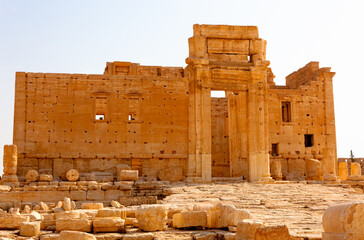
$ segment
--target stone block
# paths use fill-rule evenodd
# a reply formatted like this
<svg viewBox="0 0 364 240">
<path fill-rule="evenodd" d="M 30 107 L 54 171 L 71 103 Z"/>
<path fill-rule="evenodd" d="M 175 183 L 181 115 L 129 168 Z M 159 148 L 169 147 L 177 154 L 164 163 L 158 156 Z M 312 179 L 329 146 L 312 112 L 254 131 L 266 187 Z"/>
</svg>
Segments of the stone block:
<svg viewBox="0 0 364 240">
<path fill-rule="evenodd" d="M 66 179 L 69 181 L 73 182 L 78 180 L 79 178 L 79 172 L 75 169 L 71 169 L 67 171 L 66 174 Z"/>
<path fill-rule="evenodd" d="M 53 176 L 49 174 L 41 174 L 39 177 L 39 181 L 49 182 L 53 181 Z"/>
<path fill-rule="evenodd" d="M 123 236 L 122 240 L 153 240 L 154 238 L 153 234 L 151 233 L 129 233 L 124 235 Z"/>
<path fill-rule="evenodd" d="M 348 177 L 349 174 L 348 169 L 348 163 L 345 161 L 341 162 L 339 162 L 339 179 L 343 181 L 346 181 Z"/>
<path fill-rule="evenodd" d="M 60 212 L 56 212 L 54 217 L 55 217 L 56 220 L 61 219 L 75 219 L 80 218 L 80 212 L 78 211 L 64 211 Z"/>
<path fill-rule="evenodd" d="M 270 162 L 270 167 L 271 177 L 276 180 L 282 180 L 282 169 L 281 160 L 279 159 L 275 159 Z"/>
<path fill-rule="evenodd" d="M 245 219 L 251 219 L 252 217 L 248 210 L 240 209 L 236 209 L 233 213 L 228 215 L 228 226 L 237 226 L 239 222 L 240 222 Z"/>
<path fill-rule="evenodd" d="M 82 203 L 82 207 L 80 208 L 85 209 L 91 209 L 98 210 L 103 208 L 103 206 L 104 208 L 103 203 Z"/>
<path fill-rule="evenodd" d="M 103 201 L 105 197 L 105 191 L 99 190 L 88 190 L 86 194 L 86 199 L 88 200 L 99 201 Z"/>
<path fill-rule="evenodd" d="M 77 231 L 62 231 L 59 235 L 58 240 L 96 240 L 96 237 L 91 234 L 86 233 Z"/>
<path fill-rule="evenodd" d="M 70 198 L 75 201 L 86 201 L 87 197 L 86 199 L 86 191 L 70 191 Z"/>
<path fill-rule="evenodd" d="M 125 164 L 121 164 L 117 165 L 117 179 L 120 179 L 120 174 L 122 170 L 131 170 L 131 167 L 129 165 Z"/>
<path fill-rule="evenodd" d="M 138 221 L 140 230 L 149 232 L 156 231 L 160 230 L 161 231 L 165 230 L 167 226 L 167 207 L 163 205 L 143 205 L 139 207 L 138 207 L 136 211 L 136 217 Z"/>
<path fill-rule="evenodd" d="M 321 163 L 319 160 L 313 159 L 307 159 L 305 160 L 306 170 L 306 179 L 309 180 L 322 180 L 322 168 Z"/>
<path fill-rule="evenodd" d="M 39 179 L 39 175 L 38 171 L 34 170 L 28 170 L 25 177 L 27 182 L 31 182 L 38 181 Z"/>
<path fill-rule="evenodd" d="M 0 217 L 0 229 L 19 229 L 21 224 L 24 222 L 29 222 L 30 219 L 29 216 L 15 215 L 7 215 L 3 217 Z"/>
<path fill-rule="evenodd" d="M 206 227 L 207 225 L 207 213 L 204 211 L 193 211 L 191 212 L 183 212 L 177 213 L 173 215 L 173 227 L 176 228 L 198 227 Z"/>
<path fill-rule="evenodd" d="M 234 212 L 236 210 L 235 206 L 231 205 L 224 205 L 220 203 L 219 203 L 214 206 L 214 207 L 209 209 L 207 213 L 208 218 L 207 219 L 207 226 L 210 228 L 225 228 L 229 226 L 229 216 L 231 216 Z"/>
<path fill-rule="evenodd" d="M 72 219 L 68 218 L 68 219 L 61 218 L 56 220 L 56 231 L 60 232 L 66 230 L 74 231 L 87 232 L 91 232 L 92 225 L 92 221 L 91 221 L 87 219 Z"/>
<path fill-rule="evenodd" d="M 20 226 L 20 236 L 30 237 L 37 236 L 40 234 L 40 230 L 41 222 L 22 222 Z"/>
<path fill-rule="evenodd" d="M 356 162 L 352 162 L 351 165 L 351 174 L 349 175 L 362 175 L 361 172 L 361 168 L 360 164 Z"/>
<path fill-rule="evenodd" d="M 120 218 L 121 217 L 107 217 L 105 218 L 101 217 L 97 217 L 93 219 L 93 231 L 94 233 L 103 232 L 125 232 L 125 220 Z"/>
<path fill-rule="evenodd" d="M 121 177 L 117 180 L 124 181 L 137 181 L 138 179 L 138 170 L 121 170 L 119 174 L 119 177 Z"/>
<path fill-rule="evenodd" d="M 102 208 L 104 209 L 99 209 L 97 213 L 96 217 L 118 217 L 124 219 L 126 218 L 126 212 L 125 208 L 116 208 L 118 209 L 110 208 Z"/>
<path fill-rule="evenodd" d="M 40 240 L 59 240 L 59 234 L 57 233 L 52 233 L 50 234 L 44 234 L 40 236 Z"/>
<path fill-rule="evenodd" d="M 251 219 L 246 219 L 238 223 L 237 227 L 236 236 L 236 240 L 255 240 L 255 234 L 258 228 L 263 227 L 265 226 L 265 222 L 263 221 Z"/>
<path fill-rule="evenodd" d="M 175 182 L 182 181 L 183 179 L 183 169 L 178 167 L 173 167 L 169 168 L 163 169 L 158 172 L 158 179 L 162 181 L 168 181 Z"/>
<path fill-rule="evenodd" d="M 257 228 L 256 232 L 255 233 L 255 240 L 291 240 L 291 237 L 289 233 L 288 229 L 285 225 L 282 225 L 278 226 L 271 226 L 261 227 Z"/>
<path fill-rule="evenodd" d="M 364 239 L 364 223 L 363 219 L 364 211 L 364 202 L 348 202 L 331 206 L 325 211 L 322 220 L 322 224 L 324 232 L 322 240 L 326 240 L 339 239 L 341 240 L 348 239 Z"/>
<path fill-rule="evenodd" d="M 131 197 L 133 198 L 127 197 L 123 197 L 119 198 L 120 205 L 121 204 L 125 206 L 143 205 L 144 204 L 156 204 L 157 202 L 157 197 L 155 196 L 147 196 L 143 197 Z"/>
</svg>

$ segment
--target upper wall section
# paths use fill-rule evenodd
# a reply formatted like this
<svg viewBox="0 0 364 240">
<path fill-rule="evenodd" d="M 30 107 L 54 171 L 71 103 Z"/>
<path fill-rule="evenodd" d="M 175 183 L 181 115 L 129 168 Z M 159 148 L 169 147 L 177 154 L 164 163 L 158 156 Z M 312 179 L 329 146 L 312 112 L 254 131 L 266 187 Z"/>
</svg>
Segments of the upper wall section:
<svg viewBox="0 0 364 240">
<path fill-rule="evenodd" d="M 286 84 L 287 88 L 292 89 L 296 89 L 304 85 L 309 85 L 311 81 L 315 80 L 316 78 L 320 77 L 321 73 L 326 72 L 330 72 L 331 68 L 320 68 L 319 66 L 319 62 L 310 62 L 303 67 L 287 76 L 286 79 Z"/>
<path fill-rule="evenodd" d="M 258 29 L 256 26 L 239 26 L 217 25 L 200 25 L 196 24 L 194 27 L 194 36 L 189 39 L 189 59 L 208 59 L 211 64 L 218 63 L 216 64 L 235 65 L 251 65 L 257 60 L 266 60 L 266 41 L 259 38 Z"/>
<path fill-rule="evenodd" d="M 183 77 L 184 75 L 184 71 L 183 67 L 172 67 L 150 66 L 143 66 L 138 63 L 124 62 L 116 61 L 114 62 L 107 62 L 106 67 L 104 73 L 106 75 L 124 75 L 122 76 L 129 75 L 146 76 L 159 77 Z"/>
</svg>

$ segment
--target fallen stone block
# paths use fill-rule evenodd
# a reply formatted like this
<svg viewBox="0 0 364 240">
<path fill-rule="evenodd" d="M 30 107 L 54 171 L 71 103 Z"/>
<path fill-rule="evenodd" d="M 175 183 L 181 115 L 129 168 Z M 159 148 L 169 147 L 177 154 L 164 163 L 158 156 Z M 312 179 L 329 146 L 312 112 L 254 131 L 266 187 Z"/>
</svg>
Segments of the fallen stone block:
<svg viewBox="0 0 364 240">
<path fill-rule="evenodd" d="M 56 221 L 58 219 L 75 219 L 80 218 L 80 212 L 78 211 L 62 211 L 64 212 L 59 212 L 55 213 L 55 217 Z"/>
<path fill-rule="evenodd" d="M 126 210 L 124 209 L 119 209 L 107 208 L 103 208 L 105 209 L 100 209 L 97 214 L 96 217 L 118 217 L 124 219 L 126 218 Z"/>
<path fill-rule="evenodd" d="M 0 229 L 19 229 L 22 222 L 29 222 L 30 219 L 29 216 L 15 215 L 7 215 L 3 217 L 0 217 Z"/>
<path fill-rule="evenodd" d="M 128 234 L 124 234 L 122 239 L 125 240 L 153 240 L 154 238 L 153 234 L 151 233 L 132 233 Z"/>
<path fill-rule="evenodd" d="M 147 204 L 156 204 L 157 202 L 157 197 L 155 196 L 148 196 L 144 197 L 123 197 L 119 198 L 120 205 L 121 204 L 125 206 L 131 206 Z"/>
<path fill-rule="evenodd" d="M 252 217 L 248 210 L 241 209 L 236 209 L 232 214 L 228 215 L 228 226 L 237 226 L 238 223 L 245 219 L 251 219 Z"/>
<path fill-rule="evenodd" d="M 93 209 L 98 210 L 103 208 L 103 206 L 104 208 L 103 203 L 82 203 L 81 208 L 84 209 Z"/>
<path fill-rule="evenodd" d="M 213 232 L 201 232 L 199 233 L 193 234 L 192 237 L 193 235 L 193 240 L 215 240 L 217 236 L 217 234 Z"/>
<path fill-rule="evenodd" d="M 125 220 L 124 220 L 119 217 L 103 218 L 98 218 L 98 217 L 93 219 L 93 231 L 94 233 L 103 232 L 125 232 Z"/>
<path fill-rule="evenodd" d="M 124 181 L 137 181 L 138 179 L 138 170 L 121 170 L 119 174 L 119 177 L 121 177 L 117 180 Z"/>
<path fill-rule="evenodd" d="M 125 164 L 121 164 L 117 165 L 117 179 L 120 179 L 120 174 L 122 170 L 131 170 L 131 167 L 129 165 Z"/>
<path fill-rule="evenodd" d="M 256 232 L 255 233 L 255 240 L 291 240 L 291 237 L 289 233 L 288 229 L 285 225 L 282 225 L 278 226 L 271 226 L 261 227 L 257 228 Z"/>
<path fill-rule="evenodd" d="M 208 228 L 225 228 L 229 226 L 229 216 L 232 216 L 233 214 L 236 210 L 235 206 L 231 205 L 224 205 L 220 203 L 219 203 L 214 206 L 214 207 L 209 209 L 207 212 L 207 224 Z"/>
<path fill-rule="evenodd" d="M 11 187 L 7 185 L 0 185 L 0 192 L 9 192 L 11 189 Z"/>
<path fill-rule="evenodd" d="M 20 236 L 30 237 L 37 236 L 40 234 L 40 229 L 41 223 L 39 222 L 22 222 L 20 226 Z"/>
<path fill-rule="evenodd" d="M 263 221 L 251 219 L 246 219 L 238 223 L 237 227 L 236 236 L 236 240 L 255 240 L 255 235 L 256 231 L 259 227 L 263 227 L 265 226 L 265 222 Z"/>
<path fill-rule="evenodd" d="M 59 235 L 59 236 L 58 240 L 96 240 L 96 237 L 91 234 L 86 233 L 77 231 L 62 231 Z"/>
<path fill-rule="evenodd" d="M 59 240 L 59 234 L 57 233 L 52 233 L 50 234 L 44 234 L 40 236 L 40 240 Z"/>
<path fill-rule="evenodd" d="M 363 219 L 364 211 L 364 202 L 349 202 L 331 206 L 325 211 L 322 220 L 322 224 L 324 232 L 322 236 L 322 240 L 333 240 L 360 239 L 364 239 L 364 223 Z"/>
<path fill-rule="evenodd" d="M 167 225 L 167 207 L 163 205 L 143 205 L 139 207 L 138 207 L 136 211 L 136 217 L 138 221 L 140 231 L 141 230 L 146 231 L 151 231 L 149 232 L 161 230 L 162 231 L 166 229 Z"/>
<path fill-rule="evenodd" d="M 28 170 L 25 177 L 27 182 L 33 182 L 38 180 L 39 179 L 39 175 L 38 171 L 34 170 Z"/>
<path fill-rule="evenodd" d="M 54 181 L 53 180 L 53 176 L 49 174 L 41 174 L 39 178 L 39 181 L 48 182 Z"/>
<path fill-rule="evenodd" d="M 63 219 L 57 219 L 56 222 L 56 231 L 59 232 L 66 230 L 75 231 L 87 232 L 91 232 L 92 225 L 92 221 L 85 219 L 65 219 L 61 218 Z"/>
<path fill-rule="evenodd" d="M 66 174 L 66 179 L 69 181 L 74 182 L 78 180 L 79 178 L 79 172 L 75 169 L 71 169 L 67 171 Z"/>
<path fill-rule="evenodd" d="M 111 200 L 111 206 L 117 208 L 121 208 L 125 207 L 118 202 L 118 201 L 113 200 L 112 202 Z"/>
<path fill-rule="evenodd" d="M 191 212 L 183 212 L 177 213 L 173 215 L 173 227 L 178 228 L 197 227 L 206 227 L 207 225 L 207 213 L 204 211 L 193 211 Z"/>
</svg>

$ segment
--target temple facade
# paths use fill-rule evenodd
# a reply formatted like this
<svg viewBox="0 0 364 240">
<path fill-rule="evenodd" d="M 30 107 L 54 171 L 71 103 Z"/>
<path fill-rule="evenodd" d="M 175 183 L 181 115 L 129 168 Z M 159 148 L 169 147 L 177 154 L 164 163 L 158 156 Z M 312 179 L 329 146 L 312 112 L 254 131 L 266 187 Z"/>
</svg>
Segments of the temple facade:
<svg viewBox="0 0 364 240">
<path fill-rule="evenodd" d="M 335 74 L 328 68 L 320 68 L 318 62 L 312 62 L 287 76 L 285 86 L 275 86 L 273 73 L 266 58 L 266 41 L 258 37 L 258 28 L 254 26 L 193 25 L 194 35 L 189 40 L 189 55 L 186 61 L 187 67 L 144 66 L 137 63 L 125 62 L 107 62 L 104 74 L 69 74 L 16 72 L 16 83 L 13 144 L 18 148 L 17 176 L 22 180 L 29 169 L 60 178 L 70 169 L 77 169 L 80 173 L 107 172 L 116 175 L 116 165 L 126 164 L 139 172 L 139 176 L 154 179 L 160 178 L 160 173 L 178 171 L 182 173 L 180 180 L 209 182 L 214 178 L 238 177 L 251 181 L 268 181 L 272 178 L 292 180 L 316 179 L 335 180 L 337 164 L 335 123 L 332 79 Z M 223 91 L 225 97 L 213 97 L 213 91 Z"/>
</svg>

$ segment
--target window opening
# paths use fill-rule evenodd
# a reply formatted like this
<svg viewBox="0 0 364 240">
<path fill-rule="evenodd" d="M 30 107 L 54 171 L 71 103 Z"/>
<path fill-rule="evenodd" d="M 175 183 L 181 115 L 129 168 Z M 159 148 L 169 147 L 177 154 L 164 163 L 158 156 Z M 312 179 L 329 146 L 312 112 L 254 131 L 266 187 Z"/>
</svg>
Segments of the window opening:
<svg viewBox="0 0 364 240">
<path fill-rule="evenodd" d="M 95 119 L 96 120 L 104 120 L 105 119 L 105 115 L 103 114 L 96 114 Z"/>
<path fill-rule="evenodd" d="M 285 122 L 291 122 L 291 103 L 289 102 L 282 102 L 282 121 Z"/>
<path fill-rule="evenodd" d="M 272 146 L 272 151 L 271 155 L 274 156 L 278 156 L 278 143 L 273 143 Z"/>
<path fill-rule="evenodd" d="M 313 140 L 313 134 L 306 134 L 304 135 L 305 141 L 305 147 L 312 147 L 314 143 Z"/>
</svg>

